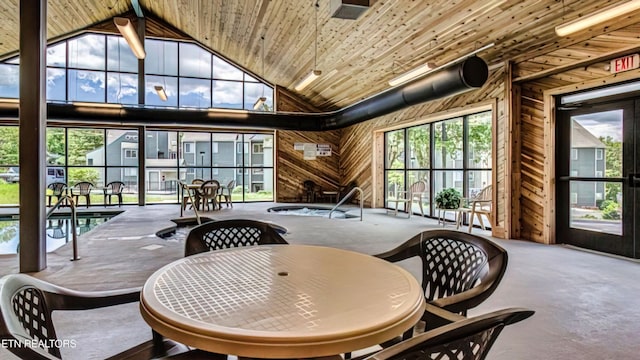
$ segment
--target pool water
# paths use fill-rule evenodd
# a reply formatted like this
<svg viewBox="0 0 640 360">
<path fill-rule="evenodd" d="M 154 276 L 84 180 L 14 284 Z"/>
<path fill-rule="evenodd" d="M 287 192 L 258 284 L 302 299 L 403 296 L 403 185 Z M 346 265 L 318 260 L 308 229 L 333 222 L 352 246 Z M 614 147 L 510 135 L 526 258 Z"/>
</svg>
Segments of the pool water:
<svg viewBox="0 0 640 360">
<path fill-rule="evenodd" d="M 53 251 L 72 240 L 72 229 L 70 217 L 64 218 L 54 218 L 46 220 L 46 244 L 47 252 Z M 0 219 L 0 255 L 5 254 L 14 254 L 18 253 L 19 243 L 19 220 L 15 219 Z M 101 213 L 100 215 L 86 216 L 78 217 L 76 231 L 77 235 L 82 235 L 116 215 L 114 214 L 106 215 Z"/>
</svg>

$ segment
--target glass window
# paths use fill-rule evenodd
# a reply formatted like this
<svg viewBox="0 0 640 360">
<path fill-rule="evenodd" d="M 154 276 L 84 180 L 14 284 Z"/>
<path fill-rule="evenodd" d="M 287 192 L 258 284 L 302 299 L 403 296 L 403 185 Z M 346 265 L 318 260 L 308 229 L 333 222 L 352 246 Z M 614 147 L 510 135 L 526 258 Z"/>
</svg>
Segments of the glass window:
<svg viewBox="0 0 640 360">
<path fill-rule="evenodd" d="M 455 119 L 438 122 L 434 126 L 434 138 L 435 142 L 434 157 L 434 168 L 452 168 L 463 167 L 457 164 L 462 160 L 463 140 L 463 123 L 462 118 L 457 118 Z"/>
<path fill-rule="evenodd" d="M 409 142 L 409 159 L 408 168 L 430 168 L 430 127 L 426 125 L 419 126 L 410 128 L 407 131 Z"/>
<path fill-rule="evenodd" d="M 68 79 L 68 100 L 71 101 L 94 102 L 105 102 L 105 73 L 103 72 L 78 70 L 69 70 Z"/>
<path fill-rule="evenodd" d="M 179 48 L 179 68 L 180 76 L 184 76 L 204 78 L 211 78 L 211 70 L 212 62 L 210 53 L 197 45 L 188 43 L 180 43 Z"/>
<path fill-rule="evenodd" d="M 67 165 L 84 165 L 101 166 L 105 164 L 104 133 L 102 129 L 68 129 L 68 154 Z"/>
<path fill-rule="evenodd" d="M 137 153 L 138 149 L 138 130 L 107 129 L 106 134 L 106 162 L 108 166 L 128 166 L 137 167 L 138 165 Z"/>
<path fill-rule="evenodd" d="M 178 79 L 174 77 L 165 77 L 148 75 L 150 76 L 146 76 L 146 83 L 145 102 L 147 105 L 158 106 L 168 106 L 177 107 L 178 103 L 178 87 L 177 85 Z M 157 86 L 162 87 L 167 97 L 167 101 L 163 101 L 160 97 L 158 92 L 155 87 Z"/>
<path fill-rule="evenodd" d="M 69 67 L 72 68 L 96 70 L 105 70 L 105 36 L 96 34 L 88 34 L 70 40 L 68 41 L 69 53 Z"/>
<path fill-rule="evenodd" d="M 52 128 L 48 127 L 46 131 L 46 142 L 47 160 L 46 158 L 47 165 L 65 165 L 66 154 L 65 137 L 65 130 L 62 128 Z"/>
<path fill-rule="evenodd" d="M 179 102 L 181 107 L 188 107 L 207 108 L 211 107 L 211 81 L 202 79 L 181 78 L 179 83 L 180 93 L 180 97 Z"/>
<path fill-rule="evenodd" d="M 453 188 L 467 197 L 472 197 L 485 187 L 492 184 L 492 118 L 491 111 L 456 118 L 385 132 L 385 201 L 387 207 L 395 207 L 395 203 L 388 200 L 400 197 L 399 191 L 404 191 L 417 181 L 424 181 L 427 185 L 426 190 L 422 197 L 422 208 L 430 211 L 431 216 L 436 216 L 435 210 L 434 195 L 446 188 Z M 420 214 L 420 203 L 414 201 L 410 210 Z M 454 214 L 447 214 L 448 220 L 454 220 Z"/>
<path fill-rule="evenodd" d="M 404 137 L 404 130 L 398 130 L 385 133 L 385 149 L 386 157 L 385 161 L 386 163 L 385 167 L 392 169 L 404 168 L 404 150 L 405 146 Z"/>
<path fill-rule="evenodd" d="M 66 67 L 66 42 L 63 41 L 55 45 L 48 46 L 46 51 L 47 61 L 47 66 L 58 67 Z"/>
<path fill-rule="evenodd" d="M 130 104 L 138 104 L 138 78 L 137 74 L 117 73 L 110 73 L 107 74 L 107 102 L 111 103 Z"/>
<path fill-rule="evenodd" d="M 487 168 L 492 167 L 492 120 L 491 112 L 485 112 L 468 116 L 468 158 L 467 167 L 472 168 Z"/>
<path fill-rule="evenodd" d="M 145 74 L 165 75 L 178 76 L 178 43 L 171 41 L 166 41 L 146 39 L 145 44 L 146 57 L 145 58 Z"/>
<path fill-rule="evenodd" d="M 0 64 L 0 98 L 19 98 L 19 66 L 10 64 Z"/>
<path fill-rule="evenodd" d="M 58 101 L 66 101 L 66 73 L 65 69 L 51 68 L 47 68 L 46 91 L 47 100 Z"/>
<path fill-rule="evenodd" d="M 19 147 L 18 143 L 19 135 L 19 130 L 18 126 L 0 126 L 0 168 L 4 165 L 19 165 L 19 156 L 18 151 Z"/>
<path fill-rule="evenodd" d="M 596 160 L 603 160 L 604 149 L 599 148 L 597 149 L 596 150 Z"/>
<path fill-rule="evenodd" d="M 242 109 L 243 105 L 242 101 L 243 97 L 243 84 L 240 82 L 213 80 L 212 97 L 212 106 L 218 108 Z"/>
<path fill-rule="evenodd" d="M 133 53 L 127 42 L 123 37 L 115 36 L 107 36 L 107 70 L 122 72 L 131 72 L 138 73 L 138 60 Z"/>
<path fill-rule="evenodd" d="M 68 185 L 72 187 L 75 183 L 86 181 L 92 183 L 96 187 L 104 187 L 105 184 L 104 179 L 104 175 L 105 167 L 68 167 Z M 84 204 L 82 200 L 80 201 Z"/>
<path fill-rule="evenodd" d="M 212 63 L 213 65 L 213 79 L 230 80 L 236 80 L 243 81 L 243 72 L 239 69 L 217 56 L 214 55 Z"/>
</svg>

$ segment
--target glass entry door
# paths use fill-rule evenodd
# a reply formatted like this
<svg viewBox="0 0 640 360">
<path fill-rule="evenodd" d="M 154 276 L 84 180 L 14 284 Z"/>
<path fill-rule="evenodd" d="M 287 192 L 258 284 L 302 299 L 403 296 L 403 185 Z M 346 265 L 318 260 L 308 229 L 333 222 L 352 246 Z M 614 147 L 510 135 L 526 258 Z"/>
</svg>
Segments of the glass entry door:
<svg viewBox="0 0 640 360">
<path fill-rule="evenodd" d="M 598 104 L 590 103 L 571 109 L 562 110 L 562 103 L 558 108 L 556 142 L 556 178 L 557 242 L 629 257 L 640 258 L 639 244 L 640 178 L 638 162 L 640 158 L 640 142 L 638 134 L 640 125 L 640 99 L 612 101 Z"/>
</svg>

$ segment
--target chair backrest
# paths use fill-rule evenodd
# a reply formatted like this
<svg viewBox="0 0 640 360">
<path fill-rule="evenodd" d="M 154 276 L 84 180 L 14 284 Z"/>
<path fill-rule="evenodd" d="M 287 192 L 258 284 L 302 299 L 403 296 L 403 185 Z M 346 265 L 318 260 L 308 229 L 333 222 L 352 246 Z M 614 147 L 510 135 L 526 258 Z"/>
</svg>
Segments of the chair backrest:
<svg viewBox="0 0 640 360">
<path fill-rule="evenodd" d="M 91 182 L 82 181 L 75 184 L 73 188 L 79 195 L 89 195 L 91 190 L 94 186 Z"/>
<path fill-rule="evenodd" d="M 121 181 L 115 181 L 111 182 L 106 185 L 106 189 L 110 191 L 113 194 L 120 194 L 124 189 L 125 184 Z"/>
<path fill-rule="evenodd" d="M 472 199 L 477 201 L 479 200 L 483 201 L 492 200 L 492 187 L 493 186 L 489 185 L 479 191 Z"/>
<path fill-rule="evenodd" d="M 517 308 L 512 308 L 493 312 L 483 315 L 458 321 L 421 334 L 382 350 L 366 359 L 373 360 L 404 360 L 427 359 L 450 360 L 484 360 L 495 341 L 505 326 L 521 321 L 533 315 L 534 311 Z"/>
<path fill-rule="evenodd" d="M 497 287 L 503 276 L 507 266 L 508 259 L 507 252 L 501 247 L 489 240 L 476 235 L 450 230 L 429 230 L 418 234 L 396 248 L 385 253 L 376 255 L 381 258 L 394 262 L 417 256 L 422 259 L 422 285 L 427 301 L 453 312 L 465 314 L 467 310 L 476 306 L 490 296 Z"/>
<path fill-rule="evenodd" d="M 185 247 L 185 256 L 187 256 L 208 251 L 235 247 L 270 244 L 288 244 L 286 240 L 281 237 L 269 223 L 254 220 L 234 219 L 229 220 L 225 220 L 209 222 L 195 227 L 190 231 L 187 237 Z"/>
<path fill-rule="evenodd" d="M 61 358 L 60 349 L 57 345 L 57 338 L 51 315 L 52 310 L 48 305 L 47 294 L 37 286 L 21 276 L 10 275 L 0 279 L 0 339 L 10 339 L 12 343 L 20 342 L 23 346 L 8 346 L 10 351 L 22 358 L 29 359 L 50 359 Z M 26 346 L 25 341 L 37 340 L 37 344 L 50 344 L 49 348 Z"/>
<path fill-rule="evenodd" d="M 216 180 L 206 180 L 208 181 L 203 182 L 200 188 L 200 195 L 206 198 L 209 198 L 214 197 L 217 193 L 220 187 L 220 183 Z"/>
<path fill-rule="evenodd" d="M 409 189 L 410 193 L 420 193 L 425 192 L 427 187 L 427 184 L 423 179 L 412 184 Z"/>
<path fill-rule="evenodd" d="M 83 310 L 134 302 L 140 299 L 140 289 L 128 289 L 99 292 L 85 292 L 72 290 L 58 286 L 25 274 L 11 274 L 0 278 L 0 339 L 9 339 L 7 349 L 22 359 L 61 359 L 60 349 L 61 343 L 57 339 L 51 312 L 58 310 Z"/>
<path fill-rule="evenodd" d="M 205 182 L 205 180 L 196 178 L 197 179 L 193 179 L 191 183 L 194 184 L 201 184 Z"/>
<path fill-rule="evenodd" d="M 53 195 L 58 196 L 62 194 L 67 185 L 65 184 L 67 183 L 59 182 L 52 182 L 54 183 L 50 183 L 47 187 L 48 189 L 52 190 L 53 194 Z"/>
<path fill-rule="evenodd" d="M 303 182 L 303 186 L 305 190 L 306 191 L 315 191 L 317 187 L 315 183 L 311 180 L 306 180 Z"/>
<path fill-rule="evenodd" d="M 231 180 L 227 185 L 226 187 L 229 193 L 230 195 L 232 191 L 235 188 L 236 184 L 236 180 Z"/>
</svg>

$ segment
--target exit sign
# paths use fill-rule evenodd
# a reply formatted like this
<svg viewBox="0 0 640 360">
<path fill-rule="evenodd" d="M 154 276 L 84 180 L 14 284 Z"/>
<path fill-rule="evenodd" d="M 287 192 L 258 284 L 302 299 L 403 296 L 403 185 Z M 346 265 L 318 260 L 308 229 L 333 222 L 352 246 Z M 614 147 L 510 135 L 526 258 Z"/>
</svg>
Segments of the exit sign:
<svg viewBox="0 0 640 360">
<path fill-rule="evenodd" d="M 640 55 L 636 54 L 632 54 L 634 55 L 630 55 L 612 60 L 611 59 L 610 66 L 610 73 L 617 73 L 639 68 L 640 66 Z"/>
</svg>

